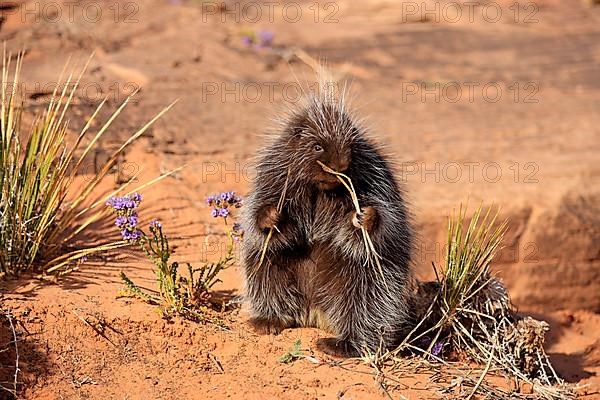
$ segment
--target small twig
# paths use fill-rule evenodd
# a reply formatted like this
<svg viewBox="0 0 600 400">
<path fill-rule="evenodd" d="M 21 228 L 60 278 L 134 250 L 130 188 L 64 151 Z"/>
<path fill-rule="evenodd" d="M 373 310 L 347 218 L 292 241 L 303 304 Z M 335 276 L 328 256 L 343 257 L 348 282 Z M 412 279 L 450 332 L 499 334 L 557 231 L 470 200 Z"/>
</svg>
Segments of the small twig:
<svg viewBox="0 0 600 400">
<path fill-rule="evenodd" d="M 222 374 L 224 373 L 224 369 L 221 362 L 220 361 L 215 355 L 210 352 L 208 352 L 208 358 L 214 363 L 217 368 Z"/>
<path fill-rule="evenodd" d="M 365 385 L 361 382 L 357 382 L 359 383 L 354 383 L 344 387 L 343 389 L 337 392 L 337 399 L 342 399 L 345 395 L 348 390 L 352 387 L 356 386 L 360 386 Z"/>
<path fill-rule="evenodd" d="M 546 362 L 545 363 L 549 368 L 551 371 L 556 381 L 556 382 L 561 383 L 562 381 L 562 379 L 558 377 L 557 373 L 556 373 L 543 348 L 542 346 L 541 350 L 545 359 Z M 543 370 L 543 366 L 544 364 L 540 359 L 540 365 L 542 366 L 542 370 Z M 538 356 L 540 356 L 539 354 L 538 352 Z"/>
<path fill-rule="evenodd" d="M 377 383 L 380 388 L 389 400 L 393 400 L 393 399 L 389 392 L 385 386 L 384 383 L 378 380 L 377 379 Z"/>
<path fill-rule="evenodd" d="M 115 347 L 117 347 L 117 345 L 110 340 L 103 332 L 84 318 L 79 315 L 75 310 L 71 310 L 73 313 L 75 315 L 83 322 L 90 327 L 101 337 L 108 341 L 109 343 Z"/>
</svg>

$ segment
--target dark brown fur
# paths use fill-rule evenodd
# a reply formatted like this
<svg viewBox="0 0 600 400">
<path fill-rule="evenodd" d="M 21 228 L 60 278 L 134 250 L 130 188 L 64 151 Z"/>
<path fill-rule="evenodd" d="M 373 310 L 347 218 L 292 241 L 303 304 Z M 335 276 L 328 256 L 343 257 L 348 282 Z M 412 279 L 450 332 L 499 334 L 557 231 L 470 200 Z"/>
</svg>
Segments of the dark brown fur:
<svg viewBox="0 0 600 400">
<path fill-rule="evenodd" d="M 379 149 L 366 139 L 363 130 L 345 109 L 342 102 L 330 103 L 320 98 L 311 98 L 306 106 L 291 114 L 284 124 L 281 133 L 271 145 L 263 149 L 252 190 L 247 200 L 244 221 L 245 234 L 243 259 L 246 282 L 246 295 L 252 315 L 251 322 L 261 333 L 277 333 L 286 328 L 302 326 L 318 326 L 333 333 L 335 338 L 321 339 L 317 344 L 323 350 L 334 355 L 355 356 L 364 347 L 375 351 L 381 343 L 385 348 L 395 345 L 414 324 L 410 286 L 411 279 L 410 256 L 412 244 L 412 233 L 403 197 L 389 166 Z M 349 176 L 354 184 L 362 209 L 360 214 L 356 213 L 348 192 L 333 175 L 322 170 L 317 160 Z M 367 265 L 368 254 L 360 230 L 361 226 L 367 229 L 381 259 L 383 278 L 375 265 Z M 258 266 L 264 242 L 270 228 L 274 227 L 263 265 Z M 288 185 L 282 211 L 276 209 L 287 179 Z"/>
</svg>

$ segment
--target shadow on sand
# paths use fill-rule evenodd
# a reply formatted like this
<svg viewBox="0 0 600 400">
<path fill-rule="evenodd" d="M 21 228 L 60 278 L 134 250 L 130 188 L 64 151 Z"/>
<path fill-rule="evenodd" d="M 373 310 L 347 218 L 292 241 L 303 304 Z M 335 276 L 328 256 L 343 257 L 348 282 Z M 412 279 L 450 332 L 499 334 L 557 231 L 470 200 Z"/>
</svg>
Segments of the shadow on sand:
<svg viewBox="0 0 600 400">
<path fill-rule="evenodd" d="M 576 383 L 582 380 L 596 375 L 595 372 L 590 372 L 585 369 L 589 366 L 586 361 L 586 356 L 585 352 L 567 354 L 554 352 L 549 351 L 548 355 L 557 374 L 567 382 L 572 383 Z M 522 315 L 529 315 L 536 319 L 545 321 L 551 326 L 546 338 L 545 348 L 549 348 L 553 345 L 559 342 L 560 338 L 564 335 L 565 328 L 564 323 L 554 318 L 544 314 L 530 313 L 522 313 Z"/>
</svg>

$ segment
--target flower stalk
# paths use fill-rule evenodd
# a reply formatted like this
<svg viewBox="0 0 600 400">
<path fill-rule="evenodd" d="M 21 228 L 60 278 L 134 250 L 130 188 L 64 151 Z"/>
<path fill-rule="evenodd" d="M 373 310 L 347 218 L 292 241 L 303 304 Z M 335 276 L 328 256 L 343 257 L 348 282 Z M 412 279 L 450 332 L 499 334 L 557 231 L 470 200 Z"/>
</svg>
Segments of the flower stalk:
<svg viewBox="0 0 600 400">
<path fill-rule="evenodd" d="M 243 236 L 240 225 L 234 223 L 231 229 L 226 220 L 231 217 L 230 208 L 240 208 L 243 200 L 232 192 L 227 192 L 208 197 L 207 204 L 213 208 L 210 214 L 223 219 L 228 239 L 227 252 L 217 262 L 207 263 L 199 268 L 195 268 L 187 262 L 188 277 L 179 274 L 179 262 L 175 261 L 171 262 L 172 250 L 162 224 L 157 220 L 150 221 L 148 234 L 140 227 L 138 209 L 143 197 L 137 193 L 121 197 L 111 197 L 106 203 L 115 216 L 115 225 L 118 229 L 124 242 L 138 247 L 153 264 L 158 288 L 158 296 L 148 293 L 138 286 L 121 271 L 121 277 L 127 289 L 128 294 L 160 306 L 164 316 L 169 317 L 176 314 L 192 320 L 218 322 L 218 320 L 208 317 L 206 307 L 210 299 L 210 291 L 214 285 L 220 281 L 218 274 L 233 264 L 235 258 L 234 254 L 235 242 Z"/>
</svg>

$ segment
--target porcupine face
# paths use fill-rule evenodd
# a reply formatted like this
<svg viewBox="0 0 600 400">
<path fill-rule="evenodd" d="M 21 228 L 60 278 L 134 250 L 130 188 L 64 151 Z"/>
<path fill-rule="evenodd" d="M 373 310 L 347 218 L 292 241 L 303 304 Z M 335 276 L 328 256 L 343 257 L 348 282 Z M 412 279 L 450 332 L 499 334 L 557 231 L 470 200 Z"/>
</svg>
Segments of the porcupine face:
<svg viewBox="0 0 600 400">
<path fill-rule="evenodd" d="M 331 190 L 339 186 L 339 182 L 335 176 L 324 171 L 317 162 L 318 161 L 339 172 L 344 172 L 348 170 L 352 161 L 352 149 L 353 143 L 359 134 L 359 129 L 354 124 L 341 105 L 324 103 L 319 101 L 315 101 L 310 103 L 300 112 L 293 115 L 286 130 L 289 148 L 295 153 L 297 164 L 292 166 L 300 176 L 306 179 L 306 183 L 314 185 L 321 190 Z"/>
</svg>

